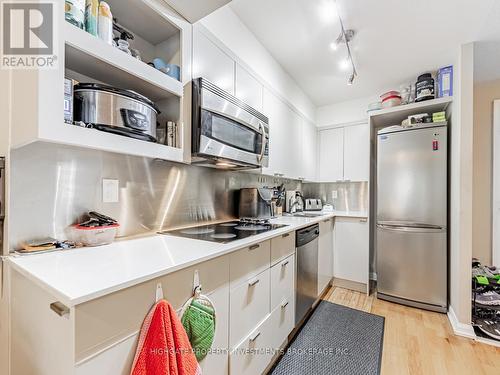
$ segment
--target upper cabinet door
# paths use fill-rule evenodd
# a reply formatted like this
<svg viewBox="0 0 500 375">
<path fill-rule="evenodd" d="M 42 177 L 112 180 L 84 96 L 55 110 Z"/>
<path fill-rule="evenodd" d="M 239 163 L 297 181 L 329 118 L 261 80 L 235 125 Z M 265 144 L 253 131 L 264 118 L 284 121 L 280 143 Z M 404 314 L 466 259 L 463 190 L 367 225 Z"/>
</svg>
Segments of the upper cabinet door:
<svg viewBox="0 0 500 375">
<path fill-rule="evenodd" d="M 369 181 L 370 152 L 369 137 L 369 124 L 362 124 L 360 125 L 344 127 L 344 179 L 352 181 Z"/>
<path fill-rule="evenodd" d="M 235 63 L 231 57 L 226 54 L 204 35 L 198 28 L 194 27 L 193 34 L 193 78 L 203 77 L 234 96 L 235 67 Z"/>
<path fill-rule="evenodd" d="M 237 97 L 258 111 L 262 111 L 263 103 L 263 87 L 258 80 L 242 67 L 236 63 L 236 75 L 235 96 Z"/>
<path fill-rule="evenodd" d="M 320 154 L 320 159 L 319 163 L 320 167 L 319 174 L 319 178 L 320 182 L 333 182 L 345 179 L 344 178 L 343 168 L 344 150 L 344 128 L 336 128 L 334 129 L 322 130 L 319 132 Z"/>
<path fill-rule="evenodd" d="M 317 179 L 317 164 L 318 159 L 317 136 L 317 129 L 315 125 L 304 119 L 302 121 L 302 170 L 301 174 L 303 178 L 307 181 L 315 182 Z"/>
<path fill-rule="evenodd" d="M 269 168 L 263 168 L 263 173 L 268 175 L 285 176 L 285 161 L 287 153 L 286 140 L 286 127 L 288 122 L 287 117 L 287 106 L 278 98 L 272 93 L 268 89 L 264 88 L 263 95 L 263 112 L 269 119 L 270 134 L 269 157 Z"/>
<path fill-rule="evenodd" d="M 163 0 L 168 4 L 175 10 L 191 23 L 194 23 L 204 17 L 211 13 L 217 9 L 230 2 L 232 0 L 206 0 L 202 1 L 196 0 Z"/>
<path fill-rule="evenodd" d="M 284 145 L 283 156 L 285 163 L 285 176 L 294 179 L 306 179 L 303 174 L 302 161 L 303 157 L 302 150 L 302 117 L 294 111 L 287 105 L 285 105 L 287 113 L 287 119 L 282 136 L 285 140 Z"/>
</svg>

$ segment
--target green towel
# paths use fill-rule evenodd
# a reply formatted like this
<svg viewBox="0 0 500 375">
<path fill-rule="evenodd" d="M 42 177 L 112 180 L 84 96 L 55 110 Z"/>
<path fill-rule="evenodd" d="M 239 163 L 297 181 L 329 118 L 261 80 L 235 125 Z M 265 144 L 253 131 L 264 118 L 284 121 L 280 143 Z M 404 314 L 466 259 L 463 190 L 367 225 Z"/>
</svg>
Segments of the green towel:
<svg viewBox="0 0 500 375">
<path fill-rule="evenodd" d="M 181 318 L 181 319 L 198 362 L 205 358 L 212 346 L 215 334 L 215 312 L 214 308 L 199 302 L 194 298 Z"/>
</svg>

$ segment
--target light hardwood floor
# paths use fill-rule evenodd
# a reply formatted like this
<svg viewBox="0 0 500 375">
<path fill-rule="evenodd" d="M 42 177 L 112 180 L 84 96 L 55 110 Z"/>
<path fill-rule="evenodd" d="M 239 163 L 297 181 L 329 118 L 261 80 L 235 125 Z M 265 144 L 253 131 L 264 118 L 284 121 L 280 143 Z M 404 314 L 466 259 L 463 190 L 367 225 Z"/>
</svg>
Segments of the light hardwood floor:
<svg viewBox="0 0 500 375">
<path fill-rule="evenodd" d="M 334 286 L 323 298 L 328 301 L 385 317 L 385 328 L 382 367 L 382 375 L 393 375 L 417 374 L 428 375 L 439 374 L 466 375 L 500 374 L 500 348 L 487 345 L 454 335 L 446 315 L 404 306 L 376 299 L 376 297 Z"/>
</svg>

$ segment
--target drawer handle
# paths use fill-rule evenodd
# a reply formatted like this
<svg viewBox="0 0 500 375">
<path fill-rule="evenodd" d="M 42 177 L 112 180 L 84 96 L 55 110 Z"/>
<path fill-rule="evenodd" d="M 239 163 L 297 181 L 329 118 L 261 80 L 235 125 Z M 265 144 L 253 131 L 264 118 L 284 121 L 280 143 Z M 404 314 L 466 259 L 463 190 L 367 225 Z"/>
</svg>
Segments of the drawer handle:
<svg viewBox="0 0 500 375">
<path fill-rule="evenodd" d="M 325 223 L 331 222 L 330 221 L 331 219 L 327 219 L 327 220 L 322 221 Z"/>
<path fill-rule="evenodd" d="M 367 222 L 367 219 L 366 218 L 363 218 L 358 221 L 362 223 Z"/>
<path fill-rule="evenodd" d="M 249 247 L 250 252 L 252 250 L 254 250 L 260 247 L 260 245 L 258 244 L 254 245 L 253 245 Z"/>
<path fill-rule="evenodd" d="M 255 286 L 256 284 L 260 282 L 260 279 L 257 279 L 253 280 L 248 283 L 249 287 Z"/>
<path fill-rule="evenodd" d="M 60 302 L 55 302 L 50 304 L 50 309 L 60 316 L 62 317 L 63 316 L 69 314 L 70 311 L 69 308 Z"/>
<path fill-rule="evenodd" d="M 286 233 L 282 235 L 282 239 L 283 238 L 289 237 L 290 233 Z"/>
<path fill-rule="evenodd" d="M 288 265 L 289 263 L 289 261 L 286 261 L 282 263 L 281 266 L 284 267 Z"/>
<path fill-rule="evenodd" d="M 283 309 L 290 303 L 287 301 L 283 301 L 281 305 L 281 308 Z"/>
<path fill-rule="evenodd" d="M 261 334 L 261 332 L 256 332 L 253 336 L 249 338 L 250 343 L 251 342 L 254 342 Z"/>
</svg>

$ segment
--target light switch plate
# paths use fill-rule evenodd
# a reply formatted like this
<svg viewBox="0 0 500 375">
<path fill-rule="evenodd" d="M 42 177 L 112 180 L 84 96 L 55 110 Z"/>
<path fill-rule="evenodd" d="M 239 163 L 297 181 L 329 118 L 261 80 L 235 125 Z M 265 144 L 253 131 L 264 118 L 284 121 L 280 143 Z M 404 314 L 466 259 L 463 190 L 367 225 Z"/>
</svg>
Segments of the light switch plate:
<svg viewBox="0 0 500 375">
<path fill-rule="evenodd" d="M 118 203 L 119 201 L 119 180 L 115 179 L 103 179 L 102 182 L 102 199 L 103 203 Z"/>
<path fill-rule="evenodd" d="M 336 190 L 332 190 L 332 199 L 337 199 L 338 197 L 338 191 Z"/>
</svg>

